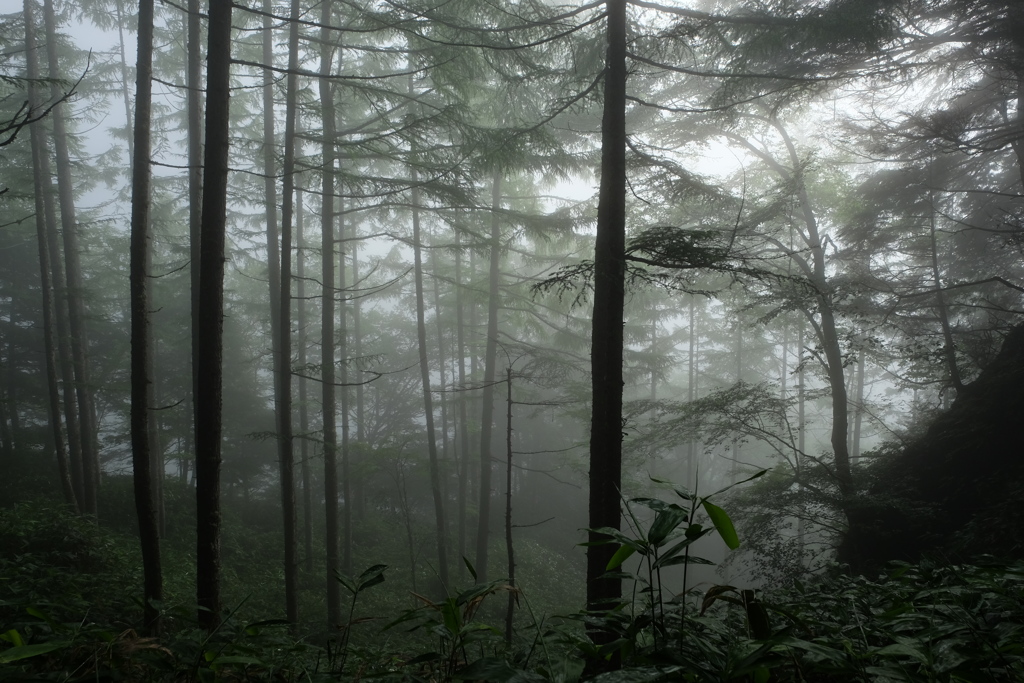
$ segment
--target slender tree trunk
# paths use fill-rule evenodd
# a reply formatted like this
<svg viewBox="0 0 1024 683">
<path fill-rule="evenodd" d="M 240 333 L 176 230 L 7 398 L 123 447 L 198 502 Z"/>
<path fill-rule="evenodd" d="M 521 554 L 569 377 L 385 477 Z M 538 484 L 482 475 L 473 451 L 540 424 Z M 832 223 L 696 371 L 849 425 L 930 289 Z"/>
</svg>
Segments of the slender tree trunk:
<svg viewBox="0 0 1024 683">
<path fill-rule="evenodd" d="M 154 464 L 152 421 L 153 389 L 151 379 L 153 345 L 151 337 L 149 280 L 151 262 L 150 233 L 151 179 L 150 171 L 151 145 L 150 123 L 151 119 L 154 0 L 139 0 L 137 73 L 134 130 L 134 147 L 131 213 L 130 276 L 131 306 L 131 433 L 135 504 L 139 525 L 144 577 L 144 623 L 148 633 L 158 633 L 160 629 L 160 614 L 158 604 L 163 595 L 158 516 Z"/>
<path fill-rule="evenodd" d="M 352 574 L 352 497 L 350 455 L 350 424 L 348 374 L 347 326 L 346 305 L 343 298 L 339 312 L 338 345 L 339 356 L 342 362 L 341 369 L 341 394 L 340 398 L 341 420 L 341 492 L 344 505 L 342 512 L 342 570 L 348 574 Z M 347 280 L 345 256 L 346 232 L 346 223 L 344 219 L 344 199 L 340 201 L 342 214 L 339 218 L 339 238 L 341 246 L 338 255 L 338 286 L 340 291 L 345 292 L 347 287 Z"/>
<path fill-rule="evenodd" d="M 312 533 L 312 480 L 309 462 L 309 424 L 306 368 L 308 363 L 307 340 L 307 319 L 305 277 L 305 253 L 303 193 L 299 189 L 295 205 L 296 241 L 296 271 L 298 346 L 298 364 L 303 370 L 298 379 L 300 448 L 300 468 L 302 484 L 303 536 L 305 571 L 311 575 L 313 568 Z"/>
<path fill-rule="evenodd" d="M 52 284 L 54 292 L 54 303 L 53 310 L 56 329 L 57 354 L 59 365 L 70 471 L 77 501 L 84 501 L 84 489 L 82 441 L 79 420 L 80 413 L 75 392 L 74 368 L 70 346 L 70 324 L 68 319 L 67 292 L 63 268 L 60 261 L 60 240 L 57 225 L 57 210 L 54 202 L 50 161 L 46 141 L 41 138 L 39 142 L 42 153 L 35 164 L 38 169 L 37 194 L 43 198 L 43 219 L 45 224 Z"/>
<path fill-rule="evenodd" d="M 433 292 L 435 319 L 437 330 L 437 351 L 439 366 L 439 381 L 442 392 L 439 397 L 441 410 L 440 429 L 442 447 L 440 457 L 443 467 L 446 471 L 449 457 L 447 390 L 446 356 L 444 338 L 444 321 L 442 317 L 439 267 L 437 262 L 435 240 L 431 239 L 430 265 L 433 276 Z M 446 476 L 442 481 L 447 481 Z"/>
<path fill-rule="evenodd" d="M 459 449 L 458 516 L 458 552 L 460 558 L 465 558 L 467 551 L 467 510 L 470 455 L 469 448 L 469 424 L 467 408 L 464 319 L 461 268 L 462 249 L 460 244 L 461 236 L 457 231 L 456 236 L 455 269 L 456 321 L 459 395 L 458 393 Z M 465 570 L 464 563 L 459 562 L 460 576 L 464 576 Z"/>
<path fill-rule="evenodd" d="M 298 30 L 301 11 L 299 0 L 292 0 L 288 45 L 289 49 L 286 95 L 286 117 L 284 145 L 280 266 L 279 332 L 275 368 L 277 390 L 276 403 L 279 465 L 284 537 L 284 566 L 286 617 L 293 626 L 298 623 L 298 568 L 294 471 L 291 363 L 291 320 L 292 240 L 298 77 Z"/>
<path fill-rule="evenodd" d="M 516 600 L 515 590 L 515 561 L 512 528 L 512 517 L 513 509 L 512 505 L 513 479 L 512 473 L 513 457 L 512 423 L 513 417 L 512 382 L 512 369 L 510 365 L 506 370 L 506 387 L 507 391 L 506 406 L 506 485 L 505 536 L 507 559 L 508 582 L 511 589 L 508 595 L 505 628 L 505 641 L 507 646 L 511 645 L 513 632 L 513 617 Z"/>
<path fill-rule="evenodd" d="M 353 350 L 352 355 L 358 367 L 362 360 L 361 307 L 360 296 L 356 295 L 352 299 L 350 305 L 352 316 L 352 332 Z M 356 442 L 360 444 L 365 443 L 365 400 L 363 383 L 358 381 L 355 388 Z M 359 246 L 358 224 L 353 223 L 351 241 L 352 285 L 357 290 L 360 286 L 358 244 Z M 366 494 L 362 478 L 354 478 L 350 475 L 352 480 L 354 512 L 361 520 L 365 518 L 365 508 Z M 359 453 L 365 453 L 365 449 L 360 449 Z"/>
<path fill-rule="evenodd" d="M 65 104 L 60 104 L 52 110 L 54 153 L 57 166 L 58 195 L 64 244 L 65 265 L 67 274 L 68 296 L 72 354 L 76 380 L 75 386 L 80 414 L 83 472 L 83 512 L 95 516 L 97 512 L 97 500 L 100 475 L 95 415 L 88 373 L 88 349 L 83 292 L 83 281 L 79 256 L 80 250 L 65 119 Z M 53 0 L 44 0 L 44 16 L 47 38 L 46 43 L 49 66 L 49 77 L 52 81 L 51 96 L 55 101 L 61 97 L 60 82 L 62 75 L 58 63 L 56 24 Z"/>
<path fill-rule="evenodd" d="M 498 308 L 501 282 L 500 275 L 501 226 L 500 222 L 502 171 L 495 167 L 492 177 L 492 198 L 489 266 L 487 331 L 480 426 L 479 495 L 477 536 L 476 543 L 476 568 L 479 581 L 487 581 L 492 469 L 492 431 L 494 420 L 494 385 L 496 378 L 498 323 Z"/>
<path fill-rule="evenodd" d="M 957 394 L 962 393 L 963 383 L 956 356 L 956 349 L 949 318 L 948 309 L 942 287 L 941 272 L 939 267 L 936 232 L 936 203 L 934 189 L 929 192 L 929 239 L 932 275 L 936 301 L 936 309 L 942 329 L 944 341 L 944 351 L 950 383 Z"/>
<path fill-rule="evenodd" d="M 427 348 L 420 217 L 420 197 L 417 170 L 412 168 L 412 216 L 417 326 L 419 358 L 426 426 L 426 431 L 431 483 L 434 504 L 436 527 L 436 540 L 438 559 L 438 574 L 443 585 L 449 586 L 447 550 L 447 526 L 445 518 L 445 507 L 441 486 L 434 420 L 432 394 L 430 384 L 430 371 Z"/>
<path fill-rule="evenodd" d="M 188 127 L 187 134 L 190 260 L 191 329 L 192 351 L 191 358 L 192 392 L 190 397 L 193 421 L 197 410 L 194 399 L 198 394 L 198 361 L 200 325 L 199 319 L 202 206 L 203 180 L 202 59 L 200 11 L 200 0 L 188 0 L 187 35 L 186 103 Z M 182 480 L 188 482 L 188 463 L 186 459 L 182 472 Z M 195 456 L 195 442 L 190 445 L 189 451 Z"/>
<path fill-rule="evenodd" d="M 851 457 L 854 463 L 859 459 L 861 450 L 861 437 L 863 417 L 863 410 L 865 383 L 866 357 L 865 350 L 862 346 L 858 351 L 858 358 L 856 367 L 855 392 L 854 420 L 851 451 Z"/>
<path fill-rule="evenodd" d="M 339 569 L 339 534 L 335 368 L 335 232 L 335 111 L 332 86 L 327 76 L 332 70 L 333 52 L 330 43 L 331 0 L 322 0 L 321 9 L 319 92 L 322 108 L 322 209 L 321 240 L 322 262 L 321 335 L 321 373 L 325 504 L 327 581 L 326 588 L 328 627 L 334 629 L 341 625 L 340 588 L 335 576 Z"/>
<path fill-rule="evenodd" d="M 210 0 L 208 31 L 206 136 L 200 256 L 200 282 L 197 366 L 196 425 L 197 579 L 198 622 L 207 629 L 212 630 L 220 624 L 220 487 L 223 368 L 223 294 L 229 137 L 229 95 L 232 0 Z"/>
<path fill-rule="evenodd" d="M 33 159 L 37 239 L 40 267 L 40 284 L 42 296 L 44 348 L 50 430 L 54 443 L 59 479 L 65 502 L 78 514 L 79 506 L 72 480 L 61 422 L 60 398 L 57 378 L 58 368 L 54 338 L 54 321 L 55 315 L 54 294 L 50 276 L 51 270 L 51 256 L 47 239 L 45 186 L 50 182 L 49 176 L 43 177 L 42 165 L 47 153 L 40 126 L 33 124 L 30 128 L 31 147 Z M 26 37 L 25 42 L 28 67 L 30 110 L 38 110 L 40 99 L 37 88 L 39 72 L 34 10 L 30 0 L 24 0 L 24 10 Z M 10 320 L 13 327 L 15 315 L 12 307 Z M 14 367 L 10 352 L 7 359 Z"/>
<path fill-rule="evenodd" d="M 687 401 L 691 403 L 697 398 L 698 363 L 697 356 L 697 345 L 698 341 L 696 309 L 693 295 L 690 295 L 688 309 L 689 330 L 688 351 L 688 374 Z M 692 435 L 687 443 L 686 481 L 685 486 L 689 487 L 693 484 L 696 473 L 697 444 Z"/>
<path fill-rule="evenodd" d="M 620 491 L 622 446 L 623 342 L 625 251 L 626 145 L 625 111 L 626 105 L 626 0 L 607 0 L 607 52 L 604 82 L 604 109 L 602 123 L 602 152 L 594 266 L 594 293 L 592 347 L 592 413 L 590 454 L 589 542 L 605 541 L 609 536 L 593 530 L 601 528 L 620 529 Z M 591 610 L 607 610 L 621 601 L 621 581 L 617 578 L 602 578 L 616 548 L 614 544 L 588 546 L 587 551 L 587 607 Z M 613 634 L 593 631 L 590 635 L 598 642 L 608 642 Z"/>
</svg>

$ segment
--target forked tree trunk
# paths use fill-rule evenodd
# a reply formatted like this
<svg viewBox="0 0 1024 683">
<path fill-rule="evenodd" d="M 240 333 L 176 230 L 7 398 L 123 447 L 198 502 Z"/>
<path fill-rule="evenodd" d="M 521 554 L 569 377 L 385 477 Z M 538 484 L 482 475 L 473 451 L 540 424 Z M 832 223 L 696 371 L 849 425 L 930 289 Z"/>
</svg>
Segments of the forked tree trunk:
<svg viewBox="0 0 1024 683">
<path fill-rule="evenodd" d="M 223 298 L 229 134 L 229 95 L 232 0 L 210 0 L 208 30 L 206 138 L 201 230 L 197 368 L 196 427 L 197 562 L 196 573 L 199 624 L 211 631 L 220 624 L 220 485 L 222 418 Z"/>
<path fill-rule="evenodd" d="M 143 563 L 144 622 L 147 632 L 154 634 L 160 631 L 160 614 L 158 605 L 163 596 L 158 509 L 156 495 L 153 444 L 153 389 L 151 379 L 153 345 L 151 337 L 149 284 L 151 259 L 150 236 L 151 175 L 150 171 L 151 143 L 150 123 L 151 119 L 154 0 L 140 0 L 137 60 L 137 73 L 134 127 L 134 148 L 131 213 L 130 268 L 131 354 L 131 433 L 134 491 Z"/>
</svg>

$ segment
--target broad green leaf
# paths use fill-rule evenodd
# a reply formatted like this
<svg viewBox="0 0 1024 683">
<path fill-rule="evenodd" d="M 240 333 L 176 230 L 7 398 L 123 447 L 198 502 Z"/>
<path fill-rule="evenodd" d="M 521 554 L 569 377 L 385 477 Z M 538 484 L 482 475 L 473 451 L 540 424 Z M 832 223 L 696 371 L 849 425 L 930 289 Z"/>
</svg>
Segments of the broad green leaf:
<svg viewBox="0 0 1024 683">
<path fill-rule="evenodd" d="M 0 652 L 0 664 L 16 661 L 36 656 L 66 647 L 66 643 L 58 642 L 16 646 Z"/>
<path fill-rule="evenodd" d="M 724 510 L 705 499 L 701 502 L 704 508 L 719 534 L 730 549 L 734 550 L 739 547 L 740 542 L 732 521 Z"/>
<path fill-rule="evenodd" d="M 371 567 L 366 570 L 359 576 L 357 584 L 357 589 L 361 591 L 384 582 L 385 578 L 383 573 L 388 567 L 387 565 L 379 564 Z"/>
<path fill-rule="evenodd" d="M 620 547 L 606 565 L 606 571 L 614 569 L 618 567 L 627 559 L 637 551 L 633 546 L 623 544 Z"/>
<path fill-rule="evenodd" d="M 687 511 L 674 504 L 659 511 L 648 533 L 648 540 L 650 544 L 656 547 L 662 546 L 669 536 L 681 523 L 687 519 Z"/>
<path fill-rule="evenodd" d="M 15 629 L 12 629 L 0 635 L 0 639 L 10 643 L 17 647 L 24 646 L 24 642 L 19 632 Z"/>
</svg>

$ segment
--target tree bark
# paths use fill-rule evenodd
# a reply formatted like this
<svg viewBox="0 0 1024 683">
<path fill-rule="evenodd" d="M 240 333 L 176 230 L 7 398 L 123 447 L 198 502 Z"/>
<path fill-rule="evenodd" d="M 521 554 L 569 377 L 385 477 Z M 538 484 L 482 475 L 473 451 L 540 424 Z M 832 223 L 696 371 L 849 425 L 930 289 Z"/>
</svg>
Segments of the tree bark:
<svg viewBox="0 0 1024 683">
<path fill-rule="evenodd" d="M 196 414 L 195 398 L 198 394 L 198 357 L 200 324 L 199 317 L 202 203 L 203 181 L 202 61 L 200 13 L 200 0 L 188 0 L 187 35 L 186 105 L 188 128 L 187 132 L 190 262 L 191 330 L 192 350 L 191 358 L 192 402 L 193 422 Z M 188 481 L 188 460 L 184 460 L 181 479 Z M 191 448 L 194 457 L 195 443 Z"/>
<path fill-rule="evenodd" d="M 52 110 L 54 153 L 57 167 L 58 195 L 64 244 L 65 265 L 67 276 L 69 315 L 72 355 L 76 381 L 75 386 L 80 417 L 83 471 L 83 511 L 93 516 L 97 515 L 97 502 L 100 474 L 95 414 L 89 380 L 88 347 L 83 294 L 83 280 L 79 256 L 80 250 L 64 110 L 66 104 L 59 104 Z M 60 82 L 62 75 L 58 63 L 56 25 L 53 0 L 44 0 L 44 16 L 47 38 L 46 42 L 49 65 L 49 76 L 52 80 L 51 97 L 56 100 L 62 97 Z"/>
<path fill-rule="evenodd" d="M 196 416 L 197 582 L 198 622 L 209 631 L 220 624 L 220 530 L 221 518 L 219 485 L 221 461 L 223 359 L 223 284 L 224 278 L 229 131 L 229 92 L 232 0 L 210 0 L 208 32 L 206 135 L 200 257 L 200 276 L 197 395 L 195 400 Z"/>
<path fill-rule="evenodd" d="M 489 267 L 487 333 L 484 366 L 484 375 L 481 408 L 478 492 L 479 497 L 476 548 L 476 568 L 478 579 L 485 583 L 488 576 L 488 565 L 492 472 L 492 432 L 494 420 L 494 385 L 496 378 L 498 323 L 498 307 L 501 281 L 500 267 L 501 227 L 499 216 L 502 194 L 501 188 L 503 176 L 501 169 L 495 168 L 492 177 L 492 196 Z"/>
<path fill-rule="evenodd" d="M 620 493 L 622 445 L 623 339 L 625 252 L 626 144 L 625 110 L 626 104 L 626 0 L 607 0 L 607 51 L 604 81 L 604 107 L 602 123 L 602 151 L 594 267 L 594 297 L 592 331 L 592 415 L 590 449 L 589 542 L 607 540 L 607 536 L 593 530 L 604 527 L 620 529 Z M 607 610 L 621 601 L 621 580 L 603 577 L 608 563 L 616 549 L 614 544 L 588 546 L 587 551 L 587 607 L 591 610 Z M 606 642 L 612 634 L 591 632 L 595 642 Z"/>
<path fill-rule="evenodd" d="M 151 177 L 150 173 L 151 141 L 150 123 L 151 119 L 154 0 L 139 0 L 137 73 L 134 127 L 134 148 L 131 214 L 130 265 L 131 354 L 131 433 L 134 491 L 143 563 L 144 623 L 147 632 L 153 635 L 160 632 L 160 614 L 158 605 L 163 593 L 154 462 L 152 424 L 153 393 L 151 379 L 153 345 L 149 310 Z"/>
<path fill-rule="evenodd" d="M 326 585 L 328 628 L 335 629 L 341 624 L 340 587 L 335 577 L 340 568 L 339 559 L 339 529 L 335 368 L 335 233 L 335 110 L 331 83 L 327 76 L 331 72 L 333 53 L 330 43 L 331 0 L 322 0 L 321 9 L 319 94 L 322 107 L 322 207 L 321 242 L 322 262 L 321 335 L 321 373 L 326 537 L 325 541 L 327 570 Z"/>
<path fill-rule="evenodd" d="M 460 243 L 461 235 L 456 232 L 455 273 L 457 350 L 458 366 L 458 384 L 460 392 L 458 398 L 459 467 L 458 498 L 458 553 L 460 558 L 465 558 L 467 550 L 467 510 L 470 455 L 469 448 L 469 422 L 467 409 L 464 318 L 461 271 L 461 262 L 462 252 Z M 464 564 L 460 562 L 460 576 L 464 576 L 465 569 Z"/>
<path fill-rule="evenodd" d="M 516 603 L 515 586 L 515 560 L 512 529 L 513 510 L 512 503 L 512 487 L 513 443 L 512 437 L 513 431 L 512 425 L 513 415 L 512 380 L 513 372 L 510 365 L 506 370 L 506 386 L 507 392 L 506 407 L 506 485 L 505 534 L 508 580 L 511 589 L 508 595 L 505 626 L 505 641 L 507 646 L 511 646 L 513 631 L 513 625 L 514 607 Z"/>
<path fill-rule="evenodd" d="M 40 283 L 42 298 L 44 349 L 50 429 L 54 443 L 60 484 L 65 501 L 77 514 L 80 510 L 72 480 L 64 437 L 60 422 L 61 412 L 57 377 L 58 368 L 54 338 L 54 320 L 55 316 L 54 293 L 51 278 L 51 256 L 47 235 L 47 213 L 53 223 L 52 211 L 48 212 L 45 203 L 50 177 L 43 174 L 43 163 L 48 153 L 43 140 L 43 132 L 39 125 L 31 125 L 30 129 L 31 147 L 33 160 L 37 239 L 40 267 Z M 39 98 L 36 84 L 39 77 L 38 57 L 34 13 L 30 0 L 25 0 L 24 9 L 30 108 L 34 111 L 39 107 Z M 12 308 L 10 323 L 14 324 L 14 312 Z"/>
<path fill-rule="evenodd" d="M 312 485 L 311 469 L 309 463 L 309 437 L 308 388 L 305 369 L 308 363 L 308 349 L 306 294 L 304 215 L 303 193 L 299 189 L 295 205 L 296 243 L 296 276 L 298 347 L 298 364 L 303 370 L 298 379 L 299 413 L 299 456 L 302 491 L 304 566 L 306 573 L 311 574 L 313 570 Z"/>
<path fill-rule="evenodd" d="M 286 116 L 284 146 L 281 225 L 280 284 L 278 342 L 275 357 L 277 431 L 284 542 L 284 583 L 287 620 L 294 626 L 298 621 L 298 577 L 297 536 L 294 471 L 291 363 L 291 324 L 292 236 L 298 79 L 298 31 L 301 9 L 299 0 L 292 0 L 288 43 L 289 49 L 286 95 Z"/>
<path fill-rule="evenodd" d="M 447 550 L 447 528 L 444 501 L 441 486 L 434 420 L 426 333 L 421 234 L 420 221 L 420 200 L 417 171 L 413 167 L 412 174 L 412 216 L 417 327 L 419 357 L 426 427 L 427 444 L 432 494 L 434 503 L 436 527 L 436 540 L 438 560 L 438 573 L 441 583 L 445 586 L 449 585 Z"/>
</svg>

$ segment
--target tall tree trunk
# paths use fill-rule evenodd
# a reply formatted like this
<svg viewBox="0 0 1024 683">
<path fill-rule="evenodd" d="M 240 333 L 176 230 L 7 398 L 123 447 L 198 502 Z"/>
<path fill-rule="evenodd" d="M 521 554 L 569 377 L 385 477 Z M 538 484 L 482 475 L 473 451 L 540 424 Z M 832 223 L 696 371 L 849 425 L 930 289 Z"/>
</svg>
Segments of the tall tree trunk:
<svg viewBox="0 0 1024 683">
<path fill-rule="evenodd" d="M 55 106 L 52 112 L 54 151 L 57 167 L 57 177 L 68 291 L 69 314 L 72 352 L 76 381 L 75 386 L 80 416 L 83 470 L 83 512 L 96 516 L 100 473 L 95 414 L 89 380 L 88 348 L 83 291 L 83 280 L 79 256 L 80 250 L 65 119 L 65 104 Z M 56 24 L 53 0 L 44 0 L 44 16 L 46 28 L 46 42 L 51 84 L 51 97 L 55 100 L 61 98 L 60 83 L 62 76 L 58 63 Z"/>
<path fill-rule="evenodd" d="M 435 319 L 437 330 L 437 351 L 439 366 L 439 381 L 442 392 L 439 397 L 440 403 L 440 429 L 442 446 L 440 458 L 443 467 L 447 472 L 447 464 L 449 459 L 447 395 L 447 386 L 446 359 L 444 336 L 444 323 L 441 308 L 440 278 L 436 252 L 436 240 L 431 238 L 430 265 L 433 276 L 433 292 Z M 447 481 L 447 477 L 442 479 L 443 483 Z"/>
<path fill-rule="evenodd" d="M 942 329 L 944 341 L 943 351 L 946 361 L 950 384 L 958 396 L 963 390 L 963 383 L 956 356 L 956 349 L 949 318 L 948 309 L 943 290 L 938 258 L 936 220 L 937 209 L 934 190 L 930 190 L 929 195 L 929 240 L 932 275 L 936 301 L 936 310 Z"/>
<path fill-rule="evenodd" d="M 513 476 L 513 442 L 512 438 L 513 430 L 512 426 L 513 414 L 512 380 L 513 372 L 510 365 L 506 370 L 506 387 L 507 391 L 506 404 L 506 483 L 505 535 L 508 579 L 510 589 L 507 604 L 505 627 L 505 641 L 507 646 L 511 646 L 513 631 L 513 621 L 514 607 L 516 603 L 515 586 L 515 560 L 513 540 L 512 508 Z"/>
<path fill-rule="evenodd" d="M 160 629 L 160 613 L 157 605 L 163 594 L 154 463 L 152 424 L 153 393 L 151 379 L 153 345 L 151 338 L 149 281 L 150 275 L 151 138 L 150 127 L 151 118 L 154 0 L 139 0 L 136 96 L 134 126 L 134 147 L 131 213 L 130 269 L 131 353 L 131 432 L 134 492 L 143 563 L 144 623 L 148 633 L 158 633 Z"/>
<path fill-rule="evenodd" d="M 42 165 L 47 155 L 41 127 L 33 124 L 30 128 L 31 147 L 33 159 L 37 239 L 40 267 L 40 284 L 42 296 L 44 348 L 50 430 L 53 439 L 58 468 L 58 475 L 65 502 L 78 514 L 79 504 L 74 489 L 63 432 L 61 428 L 61 411 L 57 376 L 58 372 L 54 335 L 55 302 L 51 278 L 51 255 L 47 238 L 45 188 L 51 183 L 48 175 L 44 177 Z M 38 110 L 40 100 L 37 89 L 39 70 L 34 11 L 30 0 L 25 0 L 24 7 L 26 38 L 25 42 L 28 65 L 30 110 Z M 15 323 L 13 308 L 11 314 L 11 324 Z M 10 389 L 13 394 L 13 382 Z"/>
<path fill-rule="evenodd" d="M 697 351 L 698 339 L 696 309 L 693 295 L 690 295 L 688 304 L 689 324 L 688 355 L 688 372 L 687 401 L 692 403 L 697 397 L 698 366 Z M 697 444 L 692 435 L 687 443 L 686 478 L 685 486 L 689 487 L 694 483 L 694 479 L 697 475 L 696 463 L 697 453 Z"/>
<path fill-rule="evenodd" d="M 343 297 L 339 313 L 338 340 L 338 350 L 341 361 L 340 375 L 341 393 L 340 397 L 341 427 L 341 492 L 344 503 L 342 511 L 342 571 L 348 574 L 352 574 L 352 497 L 350 455 L 350 424 L 349 401 L 350 393 L 348 385 L 347 314 L 345 300 Z M 341 215 L 339 217 L 339 241 L 341 245 L 338 255 L 338 289 L 345 293 L 347 285 L 345 254 L 346 234 L 346 223 L 344 219 L 344 203 L 342 198 L 340 202 Z"/>
<path fill-rule="evenodd" d="M 353 347 L 352 356 L 357 364 L 361 363 L 362 355 L 361 310 L 360 296 L 356 295 L 352 297 L 350 306 L 352 315 L 352 337 Z M 365 400 L 363 383 L 359 380 L 355 387 L 355 396 L 356 442 L 362 445 L 365 441 Z M 361 478 L 356 478 L 350 473 L 349 479 L 353 488 L 353 511 L 361 521 L 365 517 L 366 493 Z M 357 290 L 360 286 L 358 244 L 359 246 L 358 224 L 353 223 L 351 239 L 352 287 Z M 365 449 L 361 449 L 359 453 L 365 453 Z"/>
<path fill-rule="evenodd" d="M 852 433 L 851 458 L 855 463 L 859 458 L 861 450 L 861 435 L 862 429 L 866 363 L 866 354 L 863 345 L 858 350 L 858 358 L 856 366 L 855 389 L 854 422 Z"/>
<path fill-rule="evenodd" d="M 291 351 L 291 290 L 292 270 L 291 266 L 293 209 L 298 79 L 298 32 L 301 9 L 299 0 L 292 0 L 288 44 L 288 69 L 286 93 L 286 117 L 284 145 L 280 265 L 279 333 L 275 359 L 277 431 L 284 542 L 284 572 L 286 617 L 293 626 L 298 623 L 298 574 L 292 414 Z"/>
<path fill-rule="evenodd" d="M 311 469 L 309 462 L 309 438 L 308 389 L 305 369 L 308 363 L 307 332 L 308 317 L 306 308 L 304 214 L 303 193 L 299 189 L 295 205 L 296 243 L 296 276 L 298 347 L 298 364 L 303 370 L 298 379 L 299 408 L 300 468 L 302 484 L 303 538 L 305 571 L 309 574 L 313 572 L 312 483 Z"/>
<path fill-rule="evenodd" d="M 462 249 L 460 233 L 456 232 L 455 273 L 457 353 L 459 395 L 458 399 L 459 467 L 458 496 L 458 552 L 460 558 L 465 558 L 467 550 L 467 516 L 468 486 L 470 458 L 469 445 L 469 424 L 467 407 L 464 318 L 461 270 Z M 460 562 L 460 576 L 464 576 L 466 566 Z"/>
<path fill-rule="evenodd" d="M 494 420 L 494 385 L 496 378 L 498 323 L 498 307 L 500 292 L 500 259 L 501 233 L 500 214 L 502 193 L 501 188 L 503 176 L 501 169 L 495 168 L 492 175 L 492 195 L 488 292 L 488 314 L 480 427 L 478 524 L 476 543 L 476 568 L 479 581 L 487 581 L 492 469 L 492 432 Z"/>
<path fill-rule="evenodd" d="M 626 140 L 625 114 L 626 102 L 626 0 L 607 0 L 607 51 L 604 81 L 604 108 L 602 122 L 602 151 L 594 267 L 594 297 L 592 331 L 592 415 L 590 449 L 589 542 L 607 540 L 608 536 L 593 530 L 601 528 L 620 529 L 620 494 L 622 446 L 623 338 L 625 260 Z M 609 609 L 621 600 L 621 581 L 617 578 L 602 578 L 616 549 L 614 544 L 588 546 L 587 551 L 587 607 L 591 610 Z M 594 632 L 590 635 L 598 642 L 608 642 L 612 634 Z"/>
<path fill-rule="evenodd" d="M 322 207 L 321 242 L 322 262 L 321 337 L 321 373 L 326 537 L 327 584 L 326 589 L 328 624 L 329 629 L 337 628 L 341 623 L 340 588 L 335 576 L 339 569 L 339 535 L 335 365 L 335 226 L 335 120 L 334 93 L 328 76 L 331 72 L 333 60 L 329 28 L 332 10 L 332 0 L 323 0 L 321 6 L 320 61 L 318 85 L 322 110 Z"/>
<path fill-rule="evenodd" d="M 59 233 L 57 225 L 57 209 L 54 203 L 51 168 L 46 141 L 40 138 L 39 144 L 42 152 L 34 166 L 38 168 L 37 195 L 42 197 L 43 214 L 36 214 L 44 220 L 45 225 L 54 300 L 53 312 L 56 328 L 57 357 L 59 363 L 61 391 L 65 421 L 70 473 L 75 490 L 76 499 L 80 502 L 84 500 L 83 453 L 79 421 L 80 413 L 75 392 L 74 369 L 70 344 L 70 324 L 68 319 L 67 290 L 63 268 L 60 257 L 61 251 Z M 38 72 L 38 64 L 34 68 Z"/>
<path fill-rule="evenodd" d="M 229 95 L 232 0 L 210 0 L 208 30 L 206 138 L 201 229 L 199 306 L 197 395 L 195 399 L 196 449 L 197 543 L 197 584 L 198 622 L 209 631 L 220 624 L 220 487 L 223 368 L 223 295 L 229 138 Z"/>
<path fill-rule="evenodd" d="M 814 288 L 819 320 L 815 321 L 809 311 L 807 317 L 815 329 L 825 357 L 825 367 L 830 387 L 832 407 L 832 428 L 830 441 L 833 449 L 836 482 L 841 494 L 845 498 L 852 494 L 852 479 L 850 464 L 848 439 L 849 425 L 849 404 L 839 337 L 836 325 L 832 297 L 832 288 L 829 282 L 826 270 L 824 244 L 815 213 L 802 176 L 801 163 L 796 147 L 784 126 L 773 118 L 772 124 L 780 134 L 787 150 L 791 169 L 789 180 L 794 180 L 804 226 L 803 238 L 810 254 L 810 263 L 801 262 L 804 271 Z"/>
<path fill-rule="evenodd" d="M 436 540 L 438 560 L 438 575 L 444 587 L 449 585 L 447 550 L 447 527 L 445 517 L 445 506 L 441 487 L 435 428 L 427 346 L 420 218 L 420 198 L 418 173 L 413 167 L 412 174 L 412 216 L 417 327 L 419 358 L 426 426 L 426 431 L 432 493 L 434 504 L 436 527 Z"/>
<path fill-rule="evenodd" d="M 195 398 L 198 394 L 198 358 L 200 326 L 199 317 L 202 207 L 203 175 L 202 57 L 200 13 L 200 0 L 188 0 L 187 33 L 186 109 L 188 126 L 187 136 L 190 255 L 191 334 L 192 347 L 191 362 L 192 385 L 191 404 L 193 419 L 196 414 Z M 184 460 L 182 471 L 182 480 L 188 482 L 188 460 Z M 190 450 L 195 458 L 195 445 L 193 441 Z"/>
</svg>

